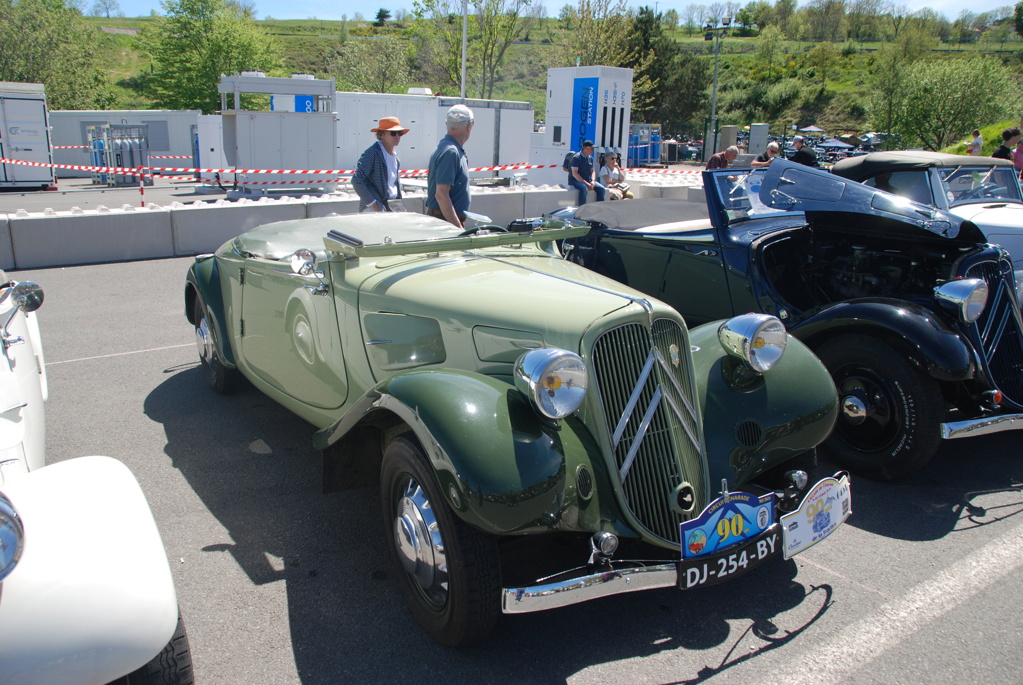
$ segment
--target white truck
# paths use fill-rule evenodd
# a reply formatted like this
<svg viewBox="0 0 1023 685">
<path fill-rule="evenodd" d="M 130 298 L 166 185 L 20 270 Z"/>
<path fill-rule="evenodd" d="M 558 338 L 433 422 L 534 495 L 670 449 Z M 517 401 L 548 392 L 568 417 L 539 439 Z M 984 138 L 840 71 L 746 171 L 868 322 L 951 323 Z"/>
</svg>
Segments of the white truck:
<svg viewBox="0 0 1023 685">
<path fill-rule="evenodd" d="M 44 84 L 5 82 L 0 82 L 0 189 L 11 188 L 43 188 L 49 190 L 57 190 L 57 180 L 52 163 L 52 149 Z"/>
</svg>

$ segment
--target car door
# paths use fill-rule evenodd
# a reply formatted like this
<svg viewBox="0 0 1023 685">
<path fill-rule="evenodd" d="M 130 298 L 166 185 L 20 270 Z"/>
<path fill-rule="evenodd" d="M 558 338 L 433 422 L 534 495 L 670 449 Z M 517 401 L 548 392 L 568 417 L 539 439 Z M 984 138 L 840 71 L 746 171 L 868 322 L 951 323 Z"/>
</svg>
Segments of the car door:
<svg viewBox="0 0 1023 685">
<path fill-rule="evenodd" d="M 339 327 L 329 287 L 324 287 L 315 276 L 302 276 L 294 273 L 288 262 L 251 258 L 246 260 L 242 296 L 241 348 L 246 361 L 252 372 L 266 382 L 304 404 L 323 409 L 338 408 L 347 399 L 348 385 L 345 365 L 339 337 Z"/>
</svg>

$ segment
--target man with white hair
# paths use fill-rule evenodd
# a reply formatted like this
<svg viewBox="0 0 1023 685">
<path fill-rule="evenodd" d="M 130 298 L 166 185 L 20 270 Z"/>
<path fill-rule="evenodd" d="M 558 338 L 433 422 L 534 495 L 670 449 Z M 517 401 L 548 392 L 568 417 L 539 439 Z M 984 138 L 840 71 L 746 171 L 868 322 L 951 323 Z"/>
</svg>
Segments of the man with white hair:
<svg viewBox="0 0 1023 685">
<path fill-rule="evenodd" d="M 731 162 L 735 160 L 739 154 L 739 149 L 735 146 L 730 146 L 724 150 L 716 153 L 707 160 L 706 168 L 707 170 L 722 168 L 727 168 Z"/>
<path fill-rule="evenodd" d="M 447 135 L 442 139 L 429 161 L 428 168 L 426 210 L 427 214 L 445 220 L 459 228 L 464 228 L 465 214 L 469 209 L 471 200 L 469 195 L 467 158 L 463 146 L 470 136 L 474 120 L 473 111 L 465 105 L 459 104 L 450 108 L 446 116 Z"/>
<path fill-rule="evenodd" d="M 779 144 L 774 141 L 770 141 L 765 151 L 759 154 L 752 160 L 751 165 L 754 168 L 768 167 L 778 154 L 780 150 Z"/>
</svg>

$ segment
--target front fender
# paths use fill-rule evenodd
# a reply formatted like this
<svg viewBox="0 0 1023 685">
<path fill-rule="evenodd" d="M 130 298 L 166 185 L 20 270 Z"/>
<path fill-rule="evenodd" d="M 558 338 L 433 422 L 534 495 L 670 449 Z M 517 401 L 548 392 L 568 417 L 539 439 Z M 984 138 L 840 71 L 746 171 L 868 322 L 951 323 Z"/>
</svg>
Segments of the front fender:
<svg viewBox="0 0 1023 685">
<path fill-rule="evenodd" d="M 901 300 L 878 298 L 853 300 L 837 304 L 822 311 L 790 328 L 789 332 L 813 348 L 829 338 L 849 332 L 873 334 L 903 341 L 903 349 L 915 357 L 926 367 L 929 374 L 938 380 L 957 382 L 973 378 L 976 371 L 972 347 L 930 309 Z"/>
<path fill-rule="evenodd" d="M 210 315 L 214 341 L 221 359 L 225 365 L 233 368 L 237 366 L 230 343 L 226 323 L 225 308 L 221 283 L 219 261 L 212 255 L 198 256 L 186 275 L 185 304 L 186 317 L 190 323 L 195 324 L 193 313 L 195 298 L 200 297 Z"/>
<path fill-rule="evenodd" d="M 315 444 L 322 450 L 338 443 L 359 426 L 374 423 L 382 412 L 392 414 L 413 431 L 430 461 L 449 505 L 468 524 L 495 535 L 571 530 L 600 531 L 601 521 L 611 521 L 622 534 L 630 534 L 616 515 L 612 492 L 597 444 L 580 420 L 572 417 L 557 423 L 541 420 L 518 391 L 506 382 L 466 371 L 445 369 L 441 370 L 416 370 L 392 377 L 367 394 L 340 422 L 317 433 Z M 581 496 L 578 484 L 580 468 L 591 476 L 592 494 Z"/>
<path fill-rule="evenodd" d="M 25 547 L 19 563 L 0 584 L 0 683 L 107 683 L 138 669 L 160 653 L 175 632 L 178 610 L 173 580 L 159 532 L 140 486 L 126 466 L 109 457 L 81 457 L 43 467 L 4 485 L 4 492 L 24 521 Z"/>
<path fill-rule="evenodd" d="M 838 398 L 834 384 L 827 370 L 805 345 L 790 336 L 783 356 L 771 371 L 763 375 L 746 372 L 742 362 L 726 353 L 716 336 L 720 322 L 714 322 L 690 330 L 698 395 L 703 413 L 705 438 L 711 486 L 716 488 L 723 478 L 732 486 L 747 483 L 764 471 L 818 445 L 830 433 L 838 414 Z"/>
</svg>

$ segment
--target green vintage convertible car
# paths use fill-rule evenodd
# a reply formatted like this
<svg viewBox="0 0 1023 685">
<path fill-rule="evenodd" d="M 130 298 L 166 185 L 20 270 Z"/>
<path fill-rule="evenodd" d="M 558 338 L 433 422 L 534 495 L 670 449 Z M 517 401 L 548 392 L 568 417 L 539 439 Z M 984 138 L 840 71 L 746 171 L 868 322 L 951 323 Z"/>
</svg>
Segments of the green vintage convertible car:
<svg viewBox="0 0 1023 685">
<path fill-rule="evenodd" d="M 556 244 L 589 229 L 515 221 L 516 231 L 485 229 L 460 234 L 447 223 L 413 213 L 329 217 L 264 225 L 226 243 L 214 254 L 197 256 L 187 276 L 184 301 L 206 379 L 216 392 L 228 391 L 239 372 L 261 391 L 316 426 L 315 445 L 323 451 L 326 492 L 377 483 L 390 545 L 403 593 L 420 625 L 441 644 L 462 645 L 486 636 L 501 613 L 535 612 L 613 594 L 659 587 L 695 588 L 725 581 L 776 556 L 790 557 L 829 535 L 851 512 L 848 479 L 842 474 L 808 483 L 818 445 L 832 428 L 837 412 L 836 390 L 824 366 L 771 315 L 747 315 L 689 330 L 678 313 L 661 303 L 561 258 Z"/>
</svg>

